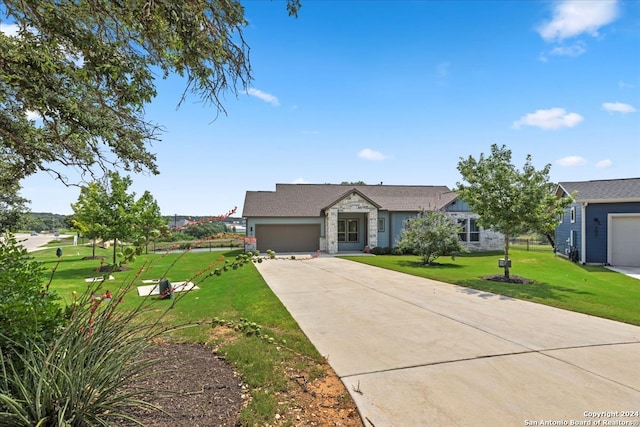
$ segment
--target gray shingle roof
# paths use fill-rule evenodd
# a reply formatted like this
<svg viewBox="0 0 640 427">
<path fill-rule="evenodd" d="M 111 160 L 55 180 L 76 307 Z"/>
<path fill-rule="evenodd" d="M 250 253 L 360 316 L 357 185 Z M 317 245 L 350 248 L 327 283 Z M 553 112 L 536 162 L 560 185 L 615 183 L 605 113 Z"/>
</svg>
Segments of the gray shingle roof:
<svg viewBox="0 0 640 427">
<path fill-rule="evenodd" d="M 276 184 L 276 191 L 246 191 L 242 217 L 316 217 L 322 215 L 322 210 L 329 207 L 351 192 L 356 190 L 372 202 L 378 205 L 381 210 L 414 212 L 423 209 L 433 210 L 442 208 L 454 200 L 458 196 L 445 186 L 412 186 L 390 185 L 361 185 L 353 186 L 334 184 Z"/>
<path fill-rule="evenodd" d="M 569 194 L 576 190 L 576 201 L 581 202 L 625 202 L 640 201 L 640 178 L 629 178 L 625 179 L 599 180 L 572 182 L 559 182 L 559 189 Z"/>
</svg>

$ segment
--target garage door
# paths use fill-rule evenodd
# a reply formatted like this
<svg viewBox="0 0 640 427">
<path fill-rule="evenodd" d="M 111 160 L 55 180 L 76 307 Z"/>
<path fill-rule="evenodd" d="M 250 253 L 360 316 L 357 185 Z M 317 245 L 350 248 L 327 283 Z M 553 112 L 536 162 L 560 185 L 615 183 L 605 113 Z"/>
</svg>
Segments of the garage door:
<svg viewBox="0 0 640 427">
<path fill-rule="evenodd" d="M 610 262 L 612 265 L 627 266 L 640 266 L 640 215 L 638 216 L 615 216 L 611 217 L 610 243 L 611 247 L 611 258 Z"/>
<path fill-rule="evenodd" d="M 320 224 L 305 224 L 303 225 L 257 225 L 256 229 L 257 249 L 262 252 L 270 249 L 276 252 L 314 252 L 319 249 L 320 229 Z"/>
</svg>

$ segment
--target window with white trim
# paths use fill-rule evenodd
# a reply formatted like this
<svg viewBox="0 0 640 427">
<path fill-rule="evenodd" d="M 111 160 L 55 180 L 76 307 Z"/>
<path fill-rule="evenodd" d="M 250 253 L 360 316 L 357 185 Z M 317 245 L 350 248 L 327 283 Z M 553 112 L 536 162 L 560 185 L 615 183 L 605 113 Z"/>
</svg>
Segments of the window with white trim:
<svg viewBox="0 0 640 427">
<path fill-rule="evenodd" d="M 385 230 L 385 219 L 383 218 L 378 218 L 378 232 L 384 232 Z"/>
<path fill-rule="evenodd" d="M 575 207 L 571 207 L 570 212 L 570 221 L 571 223 L 575 223 L 576 221 L 576 214 Z"/>
</svg>

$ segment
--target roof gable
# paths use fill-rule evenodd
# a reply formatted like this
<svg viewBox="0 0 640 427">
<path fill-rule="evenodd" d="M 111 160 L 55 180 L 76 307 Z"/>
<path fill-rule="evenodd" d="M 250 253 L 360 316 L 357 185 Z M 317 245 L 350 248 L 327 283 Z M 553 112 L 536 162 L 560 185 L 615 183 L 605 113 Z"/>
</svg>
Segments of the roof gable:
<svg viewBox="0 0 640 427">
<path fill-rule="evenodd" d="M 344 200 L 346 198 L 352 195 L 357 195 L 364 200 L 380 210 L 381 206 L 362 193 L 361 191 L 354 187 L 346 192 L 333 202 L 329 205 L 324 207 L 323 210 L 328 209 Z"/>
<path fill-rule="evenodd" d="M 640 178 L 628 178 L 626 179 L 598 180 L 571 182 L 560 182 L 557 189 L 556 194 L 561 197 L 563 193 L 570 194 L 576 191 L 576 202 L 602 203 L 623 202 L 633 202 L 640 201 Z"/>
</svg>

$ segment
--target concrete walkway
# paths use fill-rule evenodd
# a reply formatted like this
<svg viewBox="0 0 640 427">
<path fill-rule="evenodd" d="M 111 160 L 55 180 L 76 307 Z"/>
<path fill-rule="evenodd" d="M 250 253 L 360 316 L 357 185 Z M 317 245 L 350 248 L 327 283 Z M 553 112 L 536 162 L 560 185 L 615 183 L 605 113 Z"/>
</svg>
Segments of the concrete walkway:
<svg viewBox="0 0 640 427">
<path fill-rule="evenodd" d="M 357 405 L 366 427 L 409 426 L 509 426 L 543 425 L 542 421 L 560 422 L 552 425 L 576 425 L 582 421 L 603 423 L 602 412 L 615 413 L 605 420 L 640 422 L 640 327 L 625 324 L 420 278 L 331 257 L 305 260 L 272 260 L 256 265 L 270 287 L 288 309 L 304 332 L 341 378 Z M 620 411 L 637 411 L 625 418 Z"/>
</svg>

